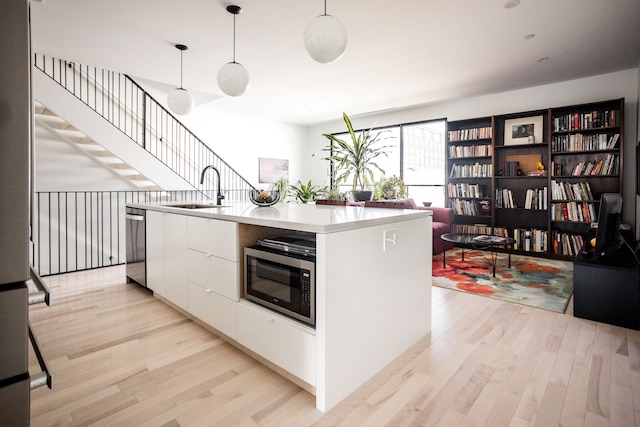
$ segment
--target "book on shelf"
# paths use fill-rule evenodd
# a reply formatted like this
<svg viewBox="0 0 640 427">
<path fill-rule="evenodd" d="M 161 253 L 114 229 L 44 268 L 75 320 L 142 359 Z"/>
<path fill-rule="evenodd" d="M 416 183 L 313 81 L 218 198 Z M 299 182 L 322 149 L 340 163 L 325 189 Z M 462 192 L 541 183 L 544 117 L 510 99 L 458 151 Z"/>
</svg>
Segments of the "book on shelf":
<svg viewBox="0 0 640 427">
<path fill-rule="evenodd" d="M 507 229 L 503 227 L 493 227 L 489 225 L 485 224 L 452 224 L 451 232 L 455 233 L 468 234 L 478 234 L 493 235 L 508 236 L 509 234 Z"/>
<path fill-rule="evenodd" d="M 555 181 L 557 180 L 551 180 L 551 184 L 552 200 L 594 200 L 592 192 L 589 183 L 583 181 L 574 183 Z"/>
<path fill-rule="evenodd" d="M 474 177 L 487 178 L 492 177 L 493 167 L 491 163 L 482 164 L 480 163 L 476 163 L 469 165 L 461 165 L 453 163 L 450 173 L 450 178 L 465 178 Z"/>
<path fill-rule="evenodd" d="M 541 189 L 529 189 L 526 191 L 524 208 L 532 210 L 547 210 L 547 188 L 546 186 Z"/>
<path fill-rule="evenodd" d="M 547 244 L 548 231 L 536 228 L 517 228 L 512 230 L 512 236 L 515 241 L 514 249 L 518 250 L 534 252 L 547 252 L 548 249 Z"/>
<path fill-rule="evenodd" d="M 517 206 L 511 189 L 496 188 L 495 193 L 495 208 L 517 208 Z"/>
<path fill-rule="evenodd" d="M 553 242 L 552 249 L 552 253 L 560 255 L 577 256 L 584 244 L 584 239 L 582 235 L 561 232 L 557 231 L 552 231 L 551 237 Z"/>
<path fill-rule="evenodd" d="M 452 158 L 479 157 L 492 157 L 492 145 L 451 145 L 449 148 L 449 157 Z"/>
<path fill-rule="evenodd" d="M 593 111 L 580 113 L 576 112 L 553 117 L 553 132 L 559 132 L 577 130 L 584 130 L 611 127 L 618 127 L 620 124 L 620 110 L 595 110 Z"/>
<path fill-rule="evenodd" d="M 533 170 L 527 172 L 527 176 L 536 176 L 545 177 L 547 174 L 546 170 Z"/>
<path fill-rule="evenodd" d="M 453 130 L 448 131 L 448 137 L 449 141 L 460 141 L 480 139 L 488 139 L 492 138 L 492 129 L 491 125 L 486 127 L 469 128 L 465 129 Z"/>
<path fill-rule="evenodd" d="M 596 210 L 593 203 L 585 202 L 563 202 L 561 203 L 552 203 L 551 214 L 551 220 L 554 221 L 588 222 L 592 222 L 597 220 Z"/>
<path fill-rule="evenodd" d="M 483 198 L 484 194 L 483 187 L 478 184 L 460 183 L 448 183 L 447 188 L 447 193 L 448 197 L 473 198 Z"/>
<path fill-rule="evenodd" d="M 616 148 L 619 137 L 618 133 L 611 135 L 605 133 L 599 134 L 586 134 L 577 133 L 579 134 L 557 135 L 552 138 L 551 144 L 552 152 L 567 152 L 588 151 L 592 151 L 612 149 Z"/>
</svg>

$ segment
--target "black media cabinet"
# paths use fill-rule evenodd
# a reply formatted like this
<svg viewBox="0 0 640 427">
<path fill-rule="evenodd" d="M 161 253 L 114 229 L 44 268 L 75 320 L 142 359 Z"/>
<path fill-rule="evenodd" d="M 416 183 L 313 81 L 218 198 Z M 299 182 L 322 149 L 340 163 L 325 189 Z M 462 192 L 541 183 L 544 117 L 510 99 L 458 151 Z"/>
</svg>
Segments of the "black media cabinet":
<svg viewBox="0 0 640 427">
<path fill-rule="evenodd" d="M 637 330 L 640 330 L 640 271 L 635 257 L 630 248 L 624 246 L 613 256 L 603 258 L 580 254 L 574 263 L 573 270 L 574 294 L 574 316 Z"/>
</svg>

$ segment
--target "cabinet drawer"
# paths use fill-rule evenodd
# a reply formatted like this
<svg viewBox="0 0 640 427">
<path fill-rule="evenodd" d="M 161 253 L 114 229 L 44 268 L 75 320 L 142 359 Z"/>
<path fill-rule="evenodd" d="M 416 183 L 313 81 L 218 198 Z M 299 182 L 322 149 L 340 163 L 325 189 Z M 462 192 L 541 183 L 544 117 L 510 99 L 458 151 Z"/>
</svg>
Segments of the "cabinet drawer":
<svg viewBox="0 0 640 427">
<path fill-rule="evenodd" d="M 189 248 L 187 262 L 188 280 L 235 301 L 239 301 L 239 293 L 240 289 L 238 272 L 239 264 L 231 261 L 190 249 Z"/>
<path fill-rule="evenodd" d="M 236 340 L 236 309 L 237 303 L 214 292 L 210 289 L 202 287 L 194 283 L 190 282 L 188 284 L 189 312 L 206 323 L 232 338 Z"/>
<path fill-rule="evenodd" d="M 187 235 L 188 247 L 195 250 L 220 257 L 232 261 L 238 261 L 238 224 L 234 222 L 195 217 L 188 217 L 187 224 Z"/>
<path fill-rule="evenodd" d="M 316 381 L 316 342 L 315 333 L 307 328 L 270 311 L 243 301 L 241 301 L 238 305 L 238 313 L 237 338 L 238 342 L 306 382 L 314 386 Z"/>
</svg>

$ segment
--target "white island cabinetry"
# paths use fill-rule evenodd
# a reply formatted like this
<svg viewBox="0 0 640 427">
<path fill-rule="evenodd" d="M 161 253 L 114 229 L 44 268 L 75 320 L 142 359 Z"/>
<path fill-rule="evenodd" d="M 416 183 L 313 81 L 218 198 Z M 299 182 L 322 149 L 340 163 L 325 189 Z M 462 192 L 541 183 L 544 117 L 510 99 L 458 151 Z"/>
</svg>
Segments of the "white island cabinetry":
<svg viewBox="0 0 640 427">
<path fill-rule="evenodd" d="M 431 292 L 432 220 L 430 211 L 385 209 L 344 206 L 326 206 L 279 204 L 265 209 L 246 204 L 189 210 L 158 204 L 129 204 L 148 211 L 148 269 L 150 287 L 164 298 L 227 336 L 233 344 L 275 367 L 316 396 L 316 407 L 322 411 L 328 411 L 428 333 L 431 328 Z M 316 233 L 315 299 L 316 324 L 314 328 L 240 298 L 243 278 L 243 250 L 264 237 L 289 234 L 296 231 Z M 164 284 L 160 279 L 164 262 Z M 165 229 L 163 237 L 157 230 Z"/>
<path fill-rule="evenodd" d="M 236 306 L 239 299 L 238 225 L 234 222 L 192 217 L 187 218 L 187 237 L 188 255 L 187 259 L 188 293 L 189 300 L 187 309 L 190 313 L 231 338 L 236 339 Z"/>
<path fill-rule="evenodd" d="M 148 288 L 183 309 L 187 310 L 187 266 L 186 231 L 187 217 L 183 215 L 152 211 L 148 210 L 146 214 L 146 240 L 147 284 Z"/>
</svg>

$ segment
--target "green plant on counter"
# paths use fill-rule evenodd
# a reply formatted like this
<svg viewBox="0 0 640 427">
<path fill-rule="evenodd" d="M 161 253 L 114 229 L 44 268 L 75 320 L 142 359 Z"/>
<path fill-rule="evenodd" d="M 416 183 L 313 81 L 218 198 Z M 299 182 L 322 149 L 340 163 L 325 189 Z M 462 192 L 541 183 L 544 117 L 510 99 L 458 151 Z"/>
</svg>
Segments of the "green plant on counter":
<svg viewBox="0 0 640 427">
<path fill-rule="evenodd" d="M 402 179 L 395 175 L 390 176 L 392 177 L 382 177 L 375 187 L 374 194 L 374 199 L 389 199 L 406 198 L 406 188 L 404 183 Z"/>
<path fill-rule="evenodd" d="M 326 187 L 321 187 L 316 185 L 312 185 L 310 180 L 307 184 L 303 184 L 300 180 L 296 185 L 289 185 L 289 194 L 295 197 L 295 200 L 301 203 L 305 204 L 316 200 L 316 199 L 324 197 L 327 192 Z"/>
<path fill-rule="evenodd" d="M 289 189 L 289 183 L 287 177 L 282 177 L 270 184 L 269 189 L 271 191 L 278 191 L 280 195 L 280 199 L 279 199 L 278 203 L 284 203 L 288 195 Z"/>
<path fill-rule="evenodd" d="M 352 177 L 351 185 L 353 191 L 368 189 L 374 182 L 373 168 L 384 174 L 384 170 L 373 160 L 382 155 L 388 157 L 388 146 L 377 147 L 378 142 L 389 137 L 382 136 L 385 130 L 372 134 L 372 129 L 356 133 L 347 114 L 343 112 L 343 119 L 347 127 L 351 140 L 347 141 L 338 138 L 330 134 L 322 134 L 332 142 L 322 150 L 327 151 L 331 154 L 323 159 L 335 162 L 335 171 L 336 185 L 348 181 Z"/>
<path fill-rule="evenodd" d="M 347 197 L 345 193 L 341 192 L 336 188 L 338 187 L 335 187 L 331 189 L 326 193 L 325 198 L 329 200 L 336 200 L 343 201 L 347 200 Z"/>
</svg>

